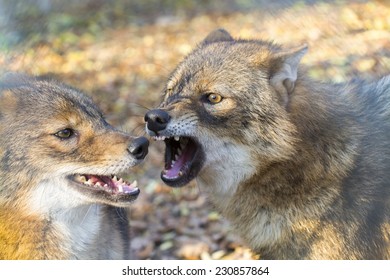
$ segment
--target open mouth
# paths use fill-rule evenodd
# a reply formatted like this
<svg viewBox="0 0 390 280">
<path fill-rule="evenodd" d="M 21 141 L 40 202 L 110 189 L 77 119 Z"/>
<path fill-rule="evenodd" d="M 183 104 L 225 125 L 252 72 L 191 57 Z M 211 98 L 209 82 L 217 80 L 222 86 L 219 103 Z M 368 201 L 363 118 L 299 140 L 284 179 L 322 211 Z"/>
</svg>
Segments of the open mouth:
<svg viewBox="0 0 390 280">
<path fill-rule="evenodd" d="M 203 153 L 200 145 L 194 138 L 188 137 L 182 137 L 176 136 L 172 137 L 156 136 L 152 139 L 158 140 L 162 140 L 166 143 L 165 158 L 165 167 L 161 174 L 161 179 L 168 185 L 174 187 L 181 187 L 188 183 L 198 175 L 203 163 Z"/>
<path fill-rule="evenodd" d="M 95 196 L 100 196 L 114 203 L 125 202 L 123 203 L 130 202 L 136 199 L 140 192 L 140 191 L 137 187 L 137 181 L 130 183 L 114 175 L 109 176 L 101 175 L 97 175 L 77 174 L 70 177 L 71 180 L 76 183 L 78 188 Z"/>
</svg>

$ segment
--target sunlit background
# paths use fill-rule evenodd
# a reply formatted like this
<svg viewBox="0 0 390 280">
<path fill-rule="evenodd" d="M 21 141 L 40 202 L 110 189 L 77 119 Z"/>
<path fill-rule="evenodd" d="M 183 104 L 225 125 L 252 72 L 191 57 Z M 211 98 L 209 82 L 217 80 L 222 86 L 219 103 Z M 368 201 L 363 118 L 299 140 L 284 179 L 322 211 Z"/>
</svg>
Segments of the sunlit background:
<svg viewBox="0 0 390 280">
<path fill-rule="evenodd" d="M 92 96 L 106 114 L 111 123 L 135 135 L 144 135 L 143 115 L 146 111 L 159 103 L 164 82 L 177 63 L 212 30 L 223 27 L 236 37 L 266 39 L 290 46 L 297 46 L 307 42 L 310 51 L 303 60 L 313 78 L 334 82 L 343 82 L 358 76 L 367 79 L 374 79 L 390 72 L 390 1 L 385 0 L 365 1 L 303 1 L 229 0 L 225 1 L 153 0 L 134 1 L 116 0 L 0 0 L 0 73 L 14 71 L 56 78 L 80 89 Z M 163 162 L 162 152 L 164 147 L 159 143 L 152 143 L 150 153 L 144 164 L 136 168 L 130 178 L 137 178 L 142 192 L 129 211 L 131 231 L 131 255 L 134 259 L 258 259 L 229 228 L 229 223 L 217 214 L 194 183 L 188 187 L 175 190 L 165 186 L 159 178 Z"/>
</svg>

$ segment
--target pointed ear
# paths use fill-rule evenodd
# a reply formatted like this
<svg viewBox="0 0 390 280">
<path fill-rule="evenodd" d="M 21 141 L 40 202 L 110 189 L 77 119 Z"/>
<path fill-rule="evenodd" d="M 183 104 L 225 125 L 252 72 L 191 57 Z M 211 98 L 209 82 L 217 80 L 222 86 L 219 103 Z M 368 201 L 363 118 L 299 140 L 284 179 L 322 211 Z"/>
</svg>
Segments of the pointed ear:
<svg viewBox="0 0 390 280">
<path fill-rule="evenodd" d="M 275 89 L 279 95 L 282 104 L 286 105 L 288 102 L 289 96 L 294 90 L 297 77 L 298 68 L 301 58 L 307 53 L 308 47 L 306 44 L 302 46 L 285 52 L 278 53 L 271 61 L 271 65 L 272 69 L 270 77 L 270 83 Z"/>
<path fill-rule="evenodd" d="M 202 43 L 200 44 L 204 45 L 217 42 L 226 41 L 234 41 L 233 37 L 225 30 L 223 29 L 217 29 L 213 31 L 202 41 Z"/>
</svg>

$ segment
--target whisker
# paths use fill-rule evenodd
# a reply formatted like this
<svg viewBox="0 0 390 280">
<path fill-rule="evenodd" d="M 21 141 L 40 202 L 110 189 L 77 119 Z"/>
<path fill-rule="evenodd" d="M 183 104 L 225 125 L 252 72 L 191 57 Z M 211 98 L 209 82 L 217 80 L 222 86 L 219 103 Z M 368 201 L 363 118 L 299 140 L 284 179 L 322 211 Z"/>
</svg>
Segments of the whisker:
<svg viewBox="0 0 390 280">
<path fill-rule="evenodd" d="M 145 109 L 147 111 L 151 110 L 151 108 L 147 107 L 144 105 L 138 103 L 130 102 L 132 103 L 128 103 L 128 105 L 135 105 L 140 108 Z"/>
<path fill-rule="evenodd" d="M 121 220 L 126 222 L 128 220 L 124 214 L 123 210 L 124 211 L 125 211 L 124 209 L 116 207 L 115 209 L 117 214 L 118 214 L 118 216 Z"/>
<path fill-rule="evenodd" d="M 134 134 L 133 133 L 140 136 L 141 134 L 142 136 L 146 135 L 146 132 L 144 128 L 145 125 L 143 123 L 141 126 L 141 124 L 137 126 L 130 131 L 130 134 Z M 141 132 L 138 132 L 139 131 Z"/>
<path fill-rule="evenodd" d="M 97 204 L 93 204 L 89 206 L 88 209 L 85 214 L 81 222 L 80 221 L 80 225 L 83 225 L 84 221 L 92 207 L 94 207 L 92 206 Z"/>
</svg>

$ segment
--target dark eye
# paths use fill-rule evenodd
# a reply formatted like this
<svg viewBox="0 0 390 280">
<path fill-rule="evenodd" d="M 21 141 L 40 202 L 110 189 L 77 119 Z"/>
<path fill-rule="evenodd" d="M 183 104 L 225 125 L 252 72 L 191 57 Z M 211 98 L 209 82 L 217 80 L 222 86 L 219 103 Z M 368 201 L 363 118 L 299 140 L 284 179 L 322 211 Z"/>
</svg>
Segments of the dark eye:
<svg viewBox="0 0 390 280">
<path fill-rule="evenodd" d="M 61 139 L 68 139 L 74 135 L 74 131 L 71 129 L 67 128 L 62 130 L 61 130 L 54 134 L 56 136 Z"/>
<path fill-rule="evenodd" d="M 222 97 L 221 95 L 215 93 L 211 93 L 207 95 L 207 100 L 212 104 L 216 104 L 221 102 L 223 98 Z"/>
</svg>

